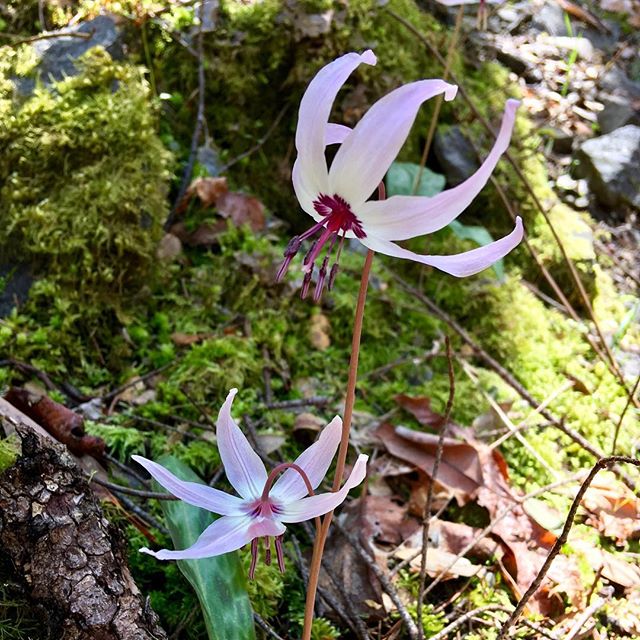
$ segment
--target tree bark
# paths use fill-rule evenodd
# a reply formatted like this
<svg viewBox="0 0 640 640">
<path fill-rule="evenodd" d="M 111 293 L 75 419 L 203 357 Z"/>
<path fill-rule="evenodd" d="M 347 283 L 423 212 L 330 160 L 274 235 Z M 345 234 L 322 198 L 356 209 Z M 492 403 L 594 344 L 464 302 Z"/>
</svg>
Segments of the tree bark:
<svg viewBox="0 0 640 640">
<path fill-rule="evenodd" d="M 166 633 L 159 625 L 157 617 L 142 597 L 131 575 L 126 558 L 126 544 L 120 531 L 106 520 L 98 503 L 75 460 L 66 448 L 35 429 L 32 422 L 0 399 L 0 422 L 5 432 L 16 431 L 22 442 L 22 453 L 14 465 L 0 475 L 0 551 L 10 558 L 18 578 L 43 620 L 44 635 L 56 640 L 166 640 Z"/>
</svg>

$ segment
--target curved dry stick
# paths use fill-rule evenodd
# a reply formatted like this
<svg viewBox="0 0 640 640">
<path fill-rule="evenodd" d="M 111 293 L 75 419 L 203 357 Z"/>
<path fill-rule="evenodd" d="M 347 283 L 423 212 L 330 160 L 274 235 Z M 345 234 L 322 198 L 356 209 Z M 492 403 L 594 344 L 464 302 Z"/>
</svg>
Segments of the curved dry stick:
<svg viewBox="0 0 640 640">
<path fill-rule="evenodd" d="M 542 567 L 528 589 L 520 599 L 515 608 L 497 636 L 496 640 L 501 640 L 506 637 L 507 632 L 521 614 L 527 603 L 537 590 L 556 556 L 560 553 L 561 548 L 566 542 L 576 514 L 584 494 L 599 471 L 614 464 L 627 463 L 640 467 L 640 460 L 625 456 L 610 456 L 599 460 L 591 470 L 578 491 L 573 501 L 561 533 L 548 555 Z"/>
</svg>

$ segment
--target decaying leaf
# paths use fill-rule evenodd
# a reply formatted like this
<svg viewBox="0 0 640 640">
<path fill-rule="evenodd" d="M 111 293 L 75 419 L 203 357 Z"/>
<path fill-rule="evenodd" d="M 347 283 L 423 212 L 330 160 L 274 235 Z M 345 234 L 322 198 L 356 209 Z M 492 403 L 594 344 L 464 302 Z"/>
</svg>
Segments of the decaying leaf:
<svg viewBox="0 0 640 640">
<path fill-rule="evenodd" d="M 101 461 L 104 457 L 105 449 L 105 442 L 101 438 L 89 435 L 85 433 L 83 418 L 63 405 L 52 400 L 47 395 L 38 395 L 25 389 L 12 387 L 4 397 L 7 401 L 41 426 L 57 440 L 68 447 L 72 453 L 78 456 L 87 454 Z"/>
<path fill-rule="evenodd" d="M 404 394 L 397 394 L 394 399 L 401 407 L 413 415 L 419 423 L 425 426 L 439 427 L 442 423 L 443 417 L 435 412 L 431 408 L 431 402 L 430 398 L 422 396 L 415 397 Z"/>
<path fill-rule="evenodd" d="M 519 597 L 536 576 L 557 536 L 541 526 L 527 514 L 519 500 L 519 496 L 509 485 L 506 463 L 500 454 L 475 438 L 472 430 L 449 423 L 443 443 L 443 453 L 436 482 L 449 490 L 460 504 L 473 500 L 486 509 L 494 525 L 491 533 L 503 544 L 502 565 L 509 573 L 509 581 Z M 432 476 L 438 439 L 436 434 L 424 433 L 383 423 L 376 433 L 390 453 L 415 465 L 428 476 Z M 529 608 L 534 612 L 548 613 L 560 602 L 557 595 L 560 591 L 575 601 L 583 589 L 575 560 L 560 555 L 554 562 L 542 587 L 530 602 Z"/>
<path fill-rule="evenodd" d="M 216 206 L 220 197 L 228 192 L 227 177 L 201 177 L 194 180 L 189 187 L 187 191 L 187 197 L 192 198 L 195 194 L 199 198 L 202 204 L 206 208 Z"/>
<path fill-rule="evenodd" d="M 216 204 L 218 214 L 225 218 L 230 218 L 237 227 L 246 224 L 255 232 L 262 230 L 265 224 L 264 205 L 256 198 L 240 193 L 226 192 L 219 197 Z"/>
<path fill-rule="evenodd" d="M 618 480 L 612 472 L 604 471 L 598 474 L 587 490 L 581 504 L 591 513 L 587 521 L 608 537 L 615 538 L 618 544 L 623 544 L 627 539 L 640 535 L 640 500 L 627 486 Z"/>
</svg>

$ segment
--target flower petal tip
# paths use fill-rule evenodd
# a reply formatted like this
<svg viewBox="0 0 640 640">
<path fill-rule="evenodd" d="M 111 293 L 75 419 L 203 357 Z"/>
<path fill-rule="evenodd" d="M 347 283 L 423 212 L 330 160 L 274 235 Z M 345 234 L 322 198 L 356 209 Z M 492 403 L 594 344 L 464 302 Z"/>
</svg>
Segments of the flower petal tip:
<svg viewBox="0 0 640 640">
<path fill-rule="evenodd" d="M 143 547 L 139 549 L 139 552 L 156 557 L 158 557 L 157 556 L 156 552 L 153 551 L 148 548 L 144 547 Z"/>
<path fill-rule="evenodd" d="M 444 93 L 444 97 L 445 101 L 450 101 L 454 99 L 456 97 L 458 89 L 458 87 L 459 86 L 446 83 L 446 88 Z"/>
<path fill-rule="evenodd" d="M 368 49 L 361 54 L 361 58 L 362 62 L 370 65 L 375 66 L 377 62 L 377 58 L 371 49 Z"/>
<path fill-rule="evenodd" d="M 508 99 L 506 103 L 505 109 L 513 113 L 517 110 L 521 103 L 521 101 L 516 99 Z"/>
</svg>

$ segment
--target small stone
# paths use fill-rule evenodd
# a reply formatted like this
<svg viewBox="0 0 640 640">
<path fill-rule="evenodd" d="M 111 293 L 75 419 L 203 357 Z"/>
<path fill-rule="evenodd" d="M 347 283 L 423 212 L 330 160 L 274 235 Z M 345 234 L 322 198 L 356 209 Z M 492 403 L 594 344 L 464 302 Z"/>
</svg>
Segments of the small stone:
<svg viewBox="0 0 640 640">
<path fill-rule="evenodd" d="M 589 206 L 589 200 L 586 196 L 583 196 L 576 198 L 573 203 L 573 206 L 577 209 L 587 209 Z"/>
<path fill-rule="evenodd" d="M 556 186 L 560 189 L 567 191 L 575 191 L 577 188 L 577 181 L 573 179 L 570 175 L 566 174 L 561 174 L 556 181 Z"/>
<path fill-rule="evenodd" d="M 173 261 L 178 256 L 182 253 L 182 244 L 179 238 L 171 233 L 167 233 L 161 240 L 156 251 L 156 255 L 159 260 L 165 262 Z"/>
<path fill-rule="evenodd" d="M 640 99 L 633 100 L 626 96 L 611 94 L 606 94 L 601 97 L 603 108 L 598 114 L 598 123 L 602 132 L 606 134 L 628 124 L 636 124 L 640 125 Z"/>
<path fill-rule="evenodd" d="M 640 126 L 626 125 L 606 135 L 584 142 L 576 155 L 578 162 L 580 175 L 588 180 L 590 189 L 602 204 L 612 207 L 626 204 L 640 210 L 640 174 L 638 170 L 640 163 Z"/>
<path fill-rule="evenodd" d="M 456 125 L 446 129 L 439 128 L 435 136 L 433 147 L 434 153 L 446 176 L 448 185 L 455 186 L 461 183 L 471 176 L 479 167 L 478 159 L 472 145 L 462 132 Z"/>
<path fill-rule="evenodd" d="M 558 4 L 554 2 L 547 2 L 534 16 L 533 23 L 533 27 L 552 36 L 562 36 L 566 35 L 566 27 L 565 23 L 564 12 Z"/>
</svg>

